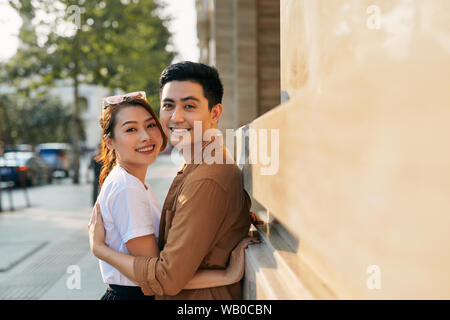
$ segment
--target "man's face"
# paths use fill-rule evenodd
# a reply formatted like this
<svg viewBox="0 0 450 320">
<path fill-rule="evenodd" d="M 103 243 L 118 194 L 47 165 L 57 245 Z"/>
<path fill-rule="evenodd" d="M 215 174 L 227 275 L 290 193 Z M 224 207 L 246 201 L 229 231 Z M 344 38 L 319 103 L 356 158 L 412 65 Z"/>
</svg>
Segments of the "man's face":
<svg viewBox="0 0 450 320">
<path fill-rule="evenodd" d="M 217 122 L 222 112 L 222 106 L 218 104 L 210 111 L 208 107 L 208 101 L 204 95 L 203 89 L 201 85 L 195 82 L 187 81 L 172 81 L 164 85 L 161 94 L 160 122 L 166 134 L 169 138 L 172 144 L 176 146 L 179 150 L 183 150 L 183 146 L 190 144 L 192 146 L 197 141 L 201 141 L 204 133 L 206 130 L 217 127 Z M 194 121 L 201 121 L 202 131 L 201 136 L 194 136 Z"/>
</svg>

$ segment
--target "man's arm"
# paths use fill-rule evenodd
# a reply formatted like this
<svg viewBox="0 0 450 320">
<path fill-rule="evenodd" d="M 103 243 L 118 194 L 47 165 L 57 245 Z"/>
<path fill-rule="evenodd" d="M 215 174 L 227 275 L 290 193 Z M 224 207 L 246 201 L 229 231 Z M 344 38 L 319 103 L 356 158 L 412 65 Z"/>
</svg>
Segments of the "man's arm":
<svg viewBox="0 0 450 320">
<path fill-rule="evenodd" d="M 135 257 L 134 268 L 138 283 L 146 295 L 156 294 L 177 295 L 193 277 L 203 260 L 215 245 L 230 208 L 225 190 L 215 181 L 208 179 L 202 179 L 185 185 L 179 197 L 173 219 L 164 248 L 160 253 L 160 258 L 151 258 Z"/>
<path fill-rule="evenodd" d="M 241 241 L 233 250 L 231 254 L 229 266 L 224 270 L 211 270 L 205 269 L 197 271 L 192 279 L 185 285 L 183 289 L 191 289 L 208 288 L 208 287 L 229 285 L 238 281 L 242 278 L 244 271 L 244 250 L 249 244 L 260 243 L 256 238 L 246 238 Z M 130 280 L 139 285 L 138 281 L 136 280 L 137 274 L 135 270 L 136 265 L 134 265 L 135 261 L 135 257 L 111 249 L 104 244 L 104 227 L 98 204 L 93 209 L 92 217 L 89 226 L 89 232 L 91 249 L 96 257 L 112 265 Z M 131 254 L 139 255 L 146 252 L 134 252 L 136 248 L 133 249 L 129 248 Z M 151 256 L 140 260 L 146 263 L 144 266 L 148 267 L 147 263 L 151 260 Z M 147 286 L 147 290 L 153 290 Z M 129 246 L 131 240 L 126 244 Z M 142 240 L 148 237 L 141 237 Z"/>
<path fill-rule="evenodd" d="M 187 284 L 183 289 L 195 289 L 229 285 L 237 282 L 241 280 L 244 274 L 245 268 L 245 250 L 248 246 L 260 242 L 255 238 L 245 238 L 234 248 L 231 254 L 229 265 L 225 270 L 205 269 L 198 270 L 192 279 Z"/>
</svg>

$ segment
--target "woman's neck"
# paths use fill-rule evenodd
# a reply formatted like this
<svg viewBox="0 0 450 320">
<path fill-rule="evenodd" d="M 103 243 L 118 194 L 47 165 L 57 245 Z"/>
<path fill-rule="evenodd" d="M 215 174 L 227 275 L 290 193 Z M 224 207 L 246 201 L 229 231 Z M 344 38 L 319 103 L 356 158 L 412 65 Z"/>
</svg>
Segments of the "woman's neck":
<svg viewBox="0 0 450 320">
<path fill-rule="evenodd" d="M 140 166 L 132 165 L 134 166 L 124 163 L 120 163 L 122 162 L 118 161 L 118 165 L 127 171 L 127 172 L 135 177 L 141 181 L 146 188 L 147 188 L 145 182 L 146 173 L 148 168 L 148 166 Z"/>
</svg>

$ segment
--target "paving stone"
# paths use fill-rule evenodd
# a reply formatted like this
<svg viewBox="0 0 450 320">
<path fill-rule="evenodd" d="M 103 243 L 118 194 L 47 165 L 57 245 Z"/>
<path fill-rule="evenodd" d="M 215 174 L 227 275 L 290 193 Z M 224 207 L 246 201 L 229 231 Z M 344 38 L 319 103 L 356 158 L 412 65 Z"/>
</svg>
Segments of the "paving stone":
<svg viewBox="0 0 450 320">
<path fill-rule="evenodd" d="M 28 258 L 49 243 L 45 241 L 43 242 L 0 242 L 0 258 L 1 256 L 0 265 L 0 272 L 5 272 L 9 270 L 22 261 Z"/>
</svg>

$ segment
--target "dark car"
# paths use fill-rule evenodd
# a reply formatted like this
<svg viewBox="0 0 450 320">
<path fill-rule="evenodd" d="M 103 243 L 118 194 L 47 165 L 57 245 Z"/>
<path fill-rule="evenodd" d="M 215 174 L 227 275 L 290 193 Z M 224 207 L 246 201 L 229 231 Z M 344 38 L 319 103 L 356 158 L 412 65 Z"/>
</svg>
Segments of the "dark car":
<svg viewBox="0 0 450 320">
<path fill-rule="evenodd" d="M 22 186 L 23 181 L 27 186 L 31 186 L 48 183 L 51 183 L 53 178 L 52 173 L 52 168 L 33 152 L 6 152 L 3 157 L 0 157 L 0 174 L 2 182 L 12 182 L 16 186 Z"/>
<path fill-rule="evenodd" d="M 45 143 L 38 145 L 39 155 L 53 170 L 53 176 L 56 178 L 68 177 L 72 164 L 72 159 L 73 157 L 70 145 L 65 143 Z"/>
</svg>

